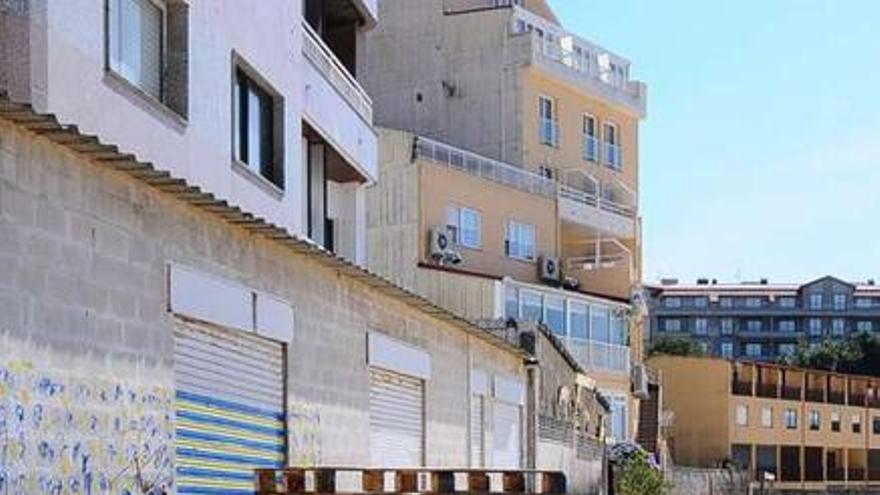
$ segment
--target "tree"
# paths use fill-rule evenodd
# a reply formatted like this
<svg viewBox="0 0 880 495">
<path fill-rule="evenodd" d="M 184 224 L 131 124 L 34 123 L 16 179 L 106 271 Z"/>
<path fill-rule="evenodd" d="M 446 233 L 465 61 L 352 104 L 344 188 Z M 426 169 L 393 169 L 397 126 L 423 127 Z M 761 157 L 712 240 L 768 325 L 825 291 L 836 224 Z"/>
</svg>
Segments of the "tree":
<svg viewBox="0 0 880 495">
<path fill-rule="evenodd" d="M 868 332 L 859 332 L 844 340 L 828 340 L 813 348 L 809 348 L 801 344 L 793 354 L 782 359 L 784 364 L 811 369 L 875 376 L 880 377 L 880 338 Z"/>
<path fill-rule="evenodd" d="M 705 353 L 698 343 L 688 338 L 676 337 L 661 337 L 654 342 L 648 350 L 648 356 L 663 355 L 680 356 L 703 357 Z"/>
<path fill-rule="evenodd" d="M 615 493 L 621 495 L 662 495 L 668 492 L 670 485 L 664 478 L 659 468 L 650 461 L 649 454 L 642 450 L 638 450 L 621 465 L 615 480 Z"/>
</svg>

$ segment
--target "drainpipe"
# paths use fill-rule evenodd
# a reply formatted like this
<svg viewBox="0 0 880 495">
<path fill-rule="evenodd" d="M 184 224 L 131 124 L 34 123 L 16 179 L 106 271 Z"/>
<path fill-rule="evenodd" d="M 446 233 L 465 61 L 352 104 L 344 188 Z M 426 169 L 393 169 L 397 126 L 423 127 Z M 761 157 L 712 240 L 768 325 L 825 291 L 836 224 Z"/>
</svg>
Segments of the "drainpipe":
<svg viewBox="0 0 880 495">
<path fill-rule="evenodd" d="M 526 409 L 526 446 L 525 467 L 529 470 L 533 470 L 537 468 L 537 461 L 538 411 L 540 384 L 540 369 L 537 360 L 533 359 L 529 359 L 526 363 L 527 386 Z M 529 476 L 528 478 L 533 486 L 525 488 L 533 493 L 537 492 L 535 485 L 536 481 L 535 476 Z"/>
</svg>

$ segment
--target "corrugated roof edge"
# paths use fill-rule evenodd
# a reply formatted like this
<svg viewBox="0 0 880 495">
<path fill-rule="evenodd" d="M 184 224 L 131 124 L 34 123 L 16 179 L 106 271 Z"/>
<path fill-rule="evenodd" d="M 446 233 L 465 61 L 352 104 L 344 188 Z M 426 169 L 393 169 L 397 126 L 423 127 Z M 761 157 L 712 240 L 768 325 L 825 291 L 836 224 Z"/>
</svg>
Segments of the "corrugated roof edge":
<svg viewBox="0 0 880 495">
<path fill-rule="evenodd" d="M 285 246 L 295 253 L 309 257 L 332 269 L 377 291 L 381 294 L 398 300 L 422 313 L 474 335 L 498 347 L 525 357 L 529 356 L 524 350 L 492 335 L 474 323 L 451 312 L 406 289 L 396 285 L 382 276 L 328 251 L 308 240 L 300 238 L 271 223 L 187 182 L 155 167 L 152 163 L 139 161 L 134 154 L 121 151 L 117 146 L 102 143 L 97 136 L 83 134 L 76 125 L 61 124 L 54 114 L 39 113 L 28 103 L 11 101 L 7 94 L 0 92 L 0 118 L 74 152 L 86 159 L 124 173 L 182 201 L 221 218 L 227 222 Z"/>
</svg>

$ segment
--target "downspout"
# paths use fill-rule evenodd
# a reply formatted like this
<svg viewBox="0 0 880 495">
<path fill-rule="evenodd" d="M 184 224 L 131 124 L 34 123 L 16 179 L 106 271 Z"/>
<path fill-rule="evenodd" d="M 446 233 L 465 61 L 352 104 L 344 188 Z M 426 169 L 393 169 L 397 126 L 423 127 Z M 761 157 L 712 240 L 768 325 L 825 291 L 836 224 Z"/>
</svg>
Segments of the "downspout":
<svg viewBox="0 0 880 495">
<path fill-rule="evenodd" d="M 526 446 L 525 467 L 528 471 L 537 469 L 537 459 L 538 411 L 540 384 L 540 369 L 538 361 L 534 358 L 531 358 L 526 361 L 527 388 L 526 407 Z M 532 486 L 528 486 L 525 488 L 535 494 L 536 491 L 536 480 L 534 475 L 527 478 Z"/>
</svg>

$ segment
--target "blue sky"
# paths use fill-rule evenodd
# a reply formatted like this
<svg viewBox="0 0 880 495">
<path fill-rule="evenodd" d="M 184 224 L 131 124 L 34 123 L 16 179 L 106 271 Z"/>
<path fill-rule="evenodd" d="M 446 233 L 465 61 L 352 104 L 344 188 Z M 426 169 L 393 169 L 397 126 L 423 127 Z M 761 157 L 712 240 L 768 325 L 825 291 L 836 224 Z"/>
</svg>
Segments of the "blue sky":
<svg viewBox="0 0 880 495">
<path fill-rule="evenodd" d="M 853 281 L 880 276 L 880 0 L 746 0 L 742 1 L 668 0 L 549 0 L 566 28 L 632 60 L 632 76 L 648 83 L 648 118 L 641 128 L 641 210 L 644 217 L 645 281 L 655 281 L 662 276 L 690 280 L 703 276 L 728 281 L 768 278 L 772 281 L 799 281 L 831 273 Z"/>
</svg>

